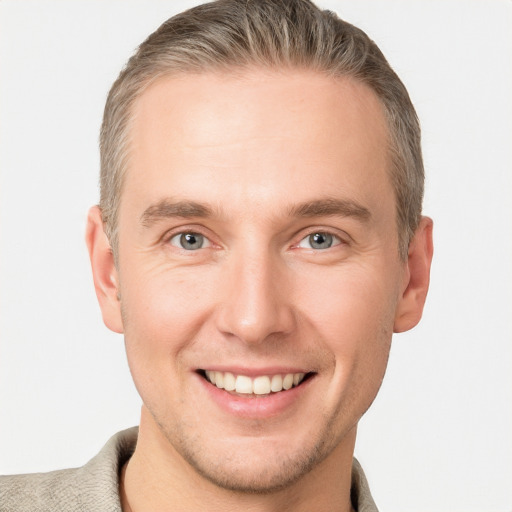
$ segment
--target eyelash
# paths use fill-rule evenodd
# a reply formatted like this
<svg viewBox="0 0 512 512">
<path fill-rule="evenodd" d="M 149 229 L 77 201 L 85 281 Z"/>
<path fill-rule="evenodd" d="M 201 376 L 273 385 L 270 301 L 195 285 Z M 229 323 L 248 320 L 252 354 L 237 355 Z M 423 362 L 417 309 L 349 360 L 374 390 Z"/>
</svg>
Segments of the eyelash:
<svg viewBox="0 0 512 512">
<path fill-rule="evenodd" d="M 211 247 L 212 243 L 209 238 L 202 234 L 198 232 L 194 231 L 183 231 L 178 233 L 174 234 L 167 239 L 168 243 L 174 247 L 176 247 L 179 249 L 187 250 L 185 247 L 173 244 L 172 242 L 175 238 L 179 237 L 181 243 L 182 242 L 182 238 L 187 236 L 187 235 L 191 236 L 200 237 L 203 239 L 203 244 L 195 250 L 202 249 L 207 247 Z M 207 245 L 203 245 L 205 241 Z"/>
<path fill-rule="evenodd" d="M 328 231 L 322 230 L 316 230 L 311 232 L 302 238 L 296 246 L 299 247 L 317 251 L 321 251 L 333 248 L 344 243 L 342 239 L 338 236 Z M 333 244 L 328 247 L 323 248 L 305 247 L 301 244 L 309 239 L 309 241 L 311 246 L 311 238 L 316 236 L 321 235 Z M 319 244 L 321 245 L 322 243 L 320 240 Z"/>
<path fill-rule="evenodd" d="M 188 250 L 184 248 L 179 245 L 179 241 L 175 244 L 172 243 L 173 239 L 178 239 L 185 235 L 198 235 L 204 238 L 204 240 L 208 245 L 200 248 L 207 248 L 216 245 L 212 240 L 210 235 L 207 235 L 202 227 L 203 226 L 192 225 L 188 226 L 186 225 L 184 226 L 180 226 L 170 230 L 163 235 L 160 240 L 163 245 L 166 246 L 170 245 L 174 248 L 188 253 L 196 252 L 192 250 Z"/>
<path fill-rule="evenodd" d="M 174 247 L 179 250 L 185 251 L 189 253 L 198 251 L 198 250 L 212 247 L 214 244 L 210 238 L 199 230 L 194 228 L 190 229 L 185 229 L 181 228 L 178 232 L 174 231 L 168 234 L 164 238 L 164 242 Z M 342 245 L 347 245 L 347 240 L 325 229 L 312 229 L 301 238 L 298 243 L 292 244 L 292 249 L 302 248 L 308 250 L 316 252 L 322 252 L 336 247 Z M 181 245 L 181 239 L 176 243 L 172 243 L 173 239 L 180 238 L 187 235 L 194 235 L 202 237 L 204 241 L 207 245 L 202 245 L 196 249 L 187 249 Z M 317 235 L 323 235 L 329 243 L 329 238 L 332 245 L 322 248 L 311 247 L 311 237 Z M 305 247 L 302 243 L 307 243 L 309 238 L 309 247 Z M 324 242 L 320 241 L 317 243 L 321 244 Z"/>
</svg>

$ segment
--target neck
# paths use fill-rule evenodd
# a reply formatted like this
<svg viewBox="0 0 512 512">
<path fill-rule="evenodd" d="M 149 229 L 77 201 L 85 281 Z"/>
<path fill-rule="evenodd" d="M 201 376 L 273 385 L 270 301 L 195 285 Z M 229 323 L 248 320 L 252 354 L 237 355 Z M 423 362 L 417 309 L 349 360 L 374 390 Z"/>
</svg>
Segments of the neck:
<svg viewBox="0 0 512 512">
<path fill-rule="evenodd" d="M 168 512 L 178 510 L 185 512 L 201 510 L 206 512 L 244 510 L 248 512 L 309 512 L 313 509 L 317 512 L 330 511 L 349 512 L 353 510 L 350 500 L 351 470 L 356 428 L 349 432 L 332 453 L 298 481 L 280 490 L 267 493 L 249 494 L 231 491 L 219 487 L 199 474 L 181 457 L 167 440 L 148 413 L 143 409 L 137 445 L 132 458 L 122 469 L 120 483 L 121 504 L 123 512 L 147 512 L 151 511 Z"/>
</svg>

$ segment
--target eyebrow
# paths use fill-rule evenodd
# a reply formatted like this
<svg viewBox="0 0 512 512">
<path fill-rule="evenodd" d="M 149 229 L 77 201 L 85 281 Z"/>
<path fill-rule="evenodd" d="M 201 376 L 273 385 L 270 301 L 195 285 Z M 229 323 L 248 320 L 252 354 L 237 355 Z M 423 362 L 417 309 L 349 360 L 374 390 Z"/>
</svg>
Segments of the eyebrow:
<svg viewBox="0 0 512 512">
<path fill-rule="evenodd" d="M 330 216 L 353 217 L 362 221 L 369 221 L 371 217 L 371 213 L 369 209 L 354 201 L 331 198 L 317 200 L 301 203 L 290 208 L 289 215 L 293 217 L 313 217 Z"/>
<path fill-rule="evenodd" d="M 287 213 L 289 217 L 307 218 L 312 217 L 331 216 L 352 217 L 364 221 L 368 221 L 371 217 L 370 210 L 356 202 L 351 200 L 345 200 L 330 198 L 316 200 L 300 203 L 289 208 Z M 214 210 L 209 206 L 205 204 L 192 201 L 180 201 L 174 202 L 168 199 L 162 199 L 157 203 L 150 206 L 141 214 L 141 224 L 145 227 L 149 227 L 160 220 L 170 218 L 205 218 L 214 216 Z"/>
<path fill-rule="evenodd" d="M 157 203 L 148 207 L 141 215 L 141 222 L 144 227 L 149 227 L 159 220 L 169 218 L 182 218 L 209 217 L 213 215 L 213 210 L 207 205 L 191 201 L 183 201 L 173 202 L 167 199 L 163 199 Z"/>
</svg>

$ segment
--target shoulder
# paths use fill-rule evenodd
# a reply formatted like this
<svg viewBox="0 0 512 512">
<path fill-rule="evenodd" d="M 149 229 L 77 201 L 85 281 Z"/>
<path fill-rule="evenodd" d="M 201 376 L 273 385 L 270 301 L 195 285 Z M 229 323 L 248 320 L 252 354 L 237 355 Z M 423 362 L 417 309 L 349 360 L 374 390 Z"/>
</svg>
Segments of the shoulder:
<svg viewBox="0 0 512 512">
<path fill-rule="evenodd" d="M 98 454 L 85 465 L 79 468 L 60 470 L 47 473 L 42 473 L 6 476 L 0 476 L 0 512 L 28 512 L 32 511 L 47 512 L 58 510 L 64 512 L 100 511 L 121 512 L 118 490 L 118 479 L 120 469 L 133 452 L 137 437 L 137 429 L 133 428 L 119 433 L 112 437 Z"/>
<path fill-rule="evenodd" d="M 358 512 L 379 512 L 371 494 L 368 482 L 361 466 L 357 459 L 353 458 L 352 469 L 351 499 L 354 509 Z"/>
<path fill-rule="evenodd" d="M 45 473 L 5 476 L 0 477 L 0 511 L 5 512 L 40 510 L 45 511 L 61 509 L 80 510 L 76 507 L 71 507 L 79 501 L 79 492 L 77 488 L 77 468 Z"/>
</svg>

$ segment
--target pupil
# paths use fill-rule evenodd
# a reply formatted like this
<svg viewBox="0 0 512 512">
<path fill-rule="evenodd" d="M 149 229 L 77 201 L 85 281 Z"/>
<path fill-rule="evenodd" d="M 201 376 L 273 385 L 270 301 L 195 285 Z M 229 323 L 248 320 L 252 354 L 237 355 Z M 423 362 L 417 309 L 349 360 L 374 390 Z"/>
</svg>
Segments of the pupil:
<svg viewBox="0 0 512 512">
<path fill-rule="evenodd" d="M 188 249 L 198 249 L 202 247 L 203 243 L 202 236 L 198 234 L 192 233 L 189 233 L 181 235 L 181 244 L 183 248 Z"/>
<path fill-rule="evenodd" d="M 310 243 L 312 248 L 319 249 L 326 249 L 331 247 L 332 243 L 332 235 L 325 233 L 317 233 L 310 235 Z"/>
</svg>

